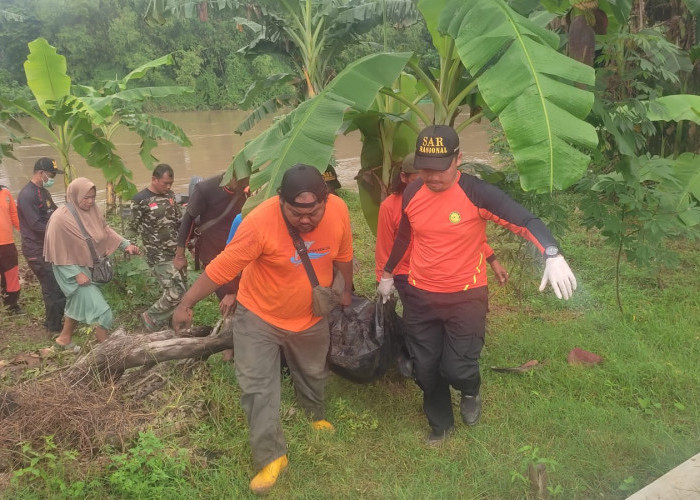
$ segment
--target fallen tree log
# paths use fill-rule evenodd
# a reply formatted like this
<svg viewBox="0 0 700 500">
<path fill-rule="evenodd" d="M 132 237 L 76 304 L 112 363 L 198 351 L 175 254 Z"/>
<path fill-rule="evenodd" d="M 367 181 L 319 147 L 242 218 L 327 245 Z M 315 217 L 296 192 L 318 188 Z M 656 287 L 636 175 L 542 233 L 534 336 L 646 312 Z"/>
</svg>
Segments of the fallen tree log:
<svg viewBox="0 0 700 500">
<path fill-rule="evenodd" d="M 117 382 L 129 368 L 143 367 L 147 369 L 158 363 L 171 360 L 192 359 L 205 359 L 211 355 L 224 350 L 233 348 L 233 340 L 230 320 L 228 318 L 213 329 L 209 327 L 196 327 L 177 333 L 173 330 L 167 330 L 146 334 L 129 334 L 121 328 L 112 333 L 106 341 L 97 345 L 88 353 L 80 357 L 76 361 L 62 376 L 72 386 L 92 383 Z"/>
<path fill-rule="evenodd" d="M 119 328 L 104 342 L 95 346 L 69 366 L 46 373 L 42 378 L 24 382 L 12 390 L 0 392 L 0 472 L 15 468 L 27 458 L 21 450 L 25 442 L 38 449 L 42 446 L 46 435 L 52 435 L 56 444 L 89 455 L 100 449 L 104 444 L 123 446 L 145 419 L 143 412 L 133 412 L 131 404 L 162 388 L 168 381 L 167 370 L 174 366 L 161 363 L 172 360 L 180 373 L 187 373 L 202 367 L 202 360 L 213 354 L 233 347 L 231 320 L 227 318 L 215 327 L 197 327 L 177 333 L 172 330 L 143 334 L 130 334 Z M 119 392 L 122 397 L 114 397 L 114 392 Z"/>
</svg>

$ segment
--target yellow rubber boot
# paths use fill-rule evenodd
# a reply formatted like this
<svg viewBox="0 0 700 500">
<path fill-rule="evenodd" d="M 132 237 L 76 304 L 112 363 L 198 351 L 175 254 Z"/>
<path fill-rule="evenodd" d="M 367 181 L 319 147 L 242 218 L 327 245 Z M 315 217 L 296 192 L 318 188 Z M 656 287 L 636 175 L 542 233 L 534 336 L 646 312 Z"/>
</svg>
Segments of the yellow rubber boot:
<svg viewBox="0 0 700 500">
<path fill-rule="evenodd" d="M 335 427 L 331 423 L 326 420 L 318 420 L 311 423 L 313 429 L 317 430 L 332 431 L 330 432 L 335 431 Z"/>
<path fill-rule="evenodd" d="M 286 455 L 283 455 L 267 465 L 250 481 L 250 488 L 253 493 L 260 495 L 268 492 L 275 484 L 280 474 L 288 466 L 288 459 Z"/>
</svg>

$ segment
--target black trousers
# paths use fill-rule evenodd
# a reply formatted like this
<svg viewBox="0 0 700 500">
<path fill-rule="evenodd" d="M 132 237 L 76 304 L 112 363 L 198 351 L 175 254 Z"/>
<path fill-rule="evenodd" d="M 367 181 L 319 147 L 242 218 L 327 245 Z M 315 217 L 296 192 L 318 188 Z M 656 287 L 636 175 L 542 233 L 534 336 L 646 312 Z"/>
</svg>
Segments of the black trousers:
<svg viewBox="0 0 700 500">
<path fill-rule="evenodd" d="M 407 347 L 413 361 L 415 381 L 423 391 L 423 409 L 432 430 L 438 434 L 454 426 L 450 386 L 466 395 L 478 395 L 480 386 L 479 357 L 484 344 L 486 314 L 488 307 L 488 287 L 481 287 L 461 292 L 449 293 L 438 293 L 425 291 L 412 286 L 402 287 Z"/>
<path fill-rule="evenodd" d="M 51 263 L 47 263 L 42 257 L 27 259 L 27 263 L 36 276 L 41 286 L 44 303 L 45 304 L 46 318 L 45 326 L 51 332 L 60 332 L 62 329 L 62 321 L 64 314 L 66 299 L 57 282 L 54 276 Z"/>
</svg>

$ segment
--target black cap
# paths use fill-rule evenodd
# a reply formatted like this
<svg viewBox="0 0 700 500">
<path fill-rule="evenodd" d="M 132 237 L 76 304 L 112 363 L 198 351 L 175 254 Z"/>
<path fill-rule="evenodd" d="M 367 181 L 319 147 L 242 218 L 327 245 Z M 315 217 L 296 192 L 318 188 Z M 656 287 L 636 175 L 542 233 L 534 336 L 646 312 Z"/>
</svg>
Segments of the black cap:
<svg viewBox="0 0 700 500">
<path fill-rule="evenodd" d="M 432 125 L 422 130 L 417 138 L 414 164 L 414 168 L 418 170 L 425 169 L 442 171 L 446 170 L 450 167 L 453 158 L 459 151 L 459 138 L 456 132 L 452 127 L 445 125 Z"/>
<path fill-rule="evenodd" d="M 303 164 L 296 164 L 288 169 L 284 174 L 281 184 L 278 190 L 281 199 L 293 206 L 304 208 L 310 208 L 314 206 L 318 203 L 326 200 L 328 195 L 328 188 L 321 173 L 315 167 Z M 312 203 L 299 203 L 294 201 L 301 193 L 309 192 L 316 195 L 317 201 Z"/>
<path fill-rule="evenodd" d="M 57 168 L 56 161 L 46 157 L 43 157 L 36 161 L 34 168 L 34 172 L 39 171 L 45 171 L 49 173 L 59 174 L 63 174 L 65 172 Z"/>
</svg>

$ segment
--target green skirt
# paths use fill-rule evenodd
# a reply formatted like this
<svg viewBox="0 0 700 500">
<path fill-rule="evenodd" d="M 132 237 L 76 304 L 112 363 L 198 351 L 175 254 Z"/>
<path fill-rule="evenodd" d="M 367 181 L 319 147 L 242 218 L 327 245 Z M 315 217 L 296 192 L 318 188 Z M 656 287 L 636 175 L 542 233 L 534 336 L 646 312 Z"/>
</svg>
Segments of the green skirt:
<svg viewBox="0 0 700 500">
<path fill-rule="evenodd" d="M 112 311 L 106 302 L 98 286 L 93 283 L 83 286 L 77 285 L 76 276 L 81 273 L 91 277 L 91 270 L 86 267 L 75 265 L 53 265 L 53 272 L 58 283 L 66 298 L 65 315 L 70 318 L 89 325 L 98 324 L 106 329 L 111 329 L 113 318 Z"/>
</svg>

